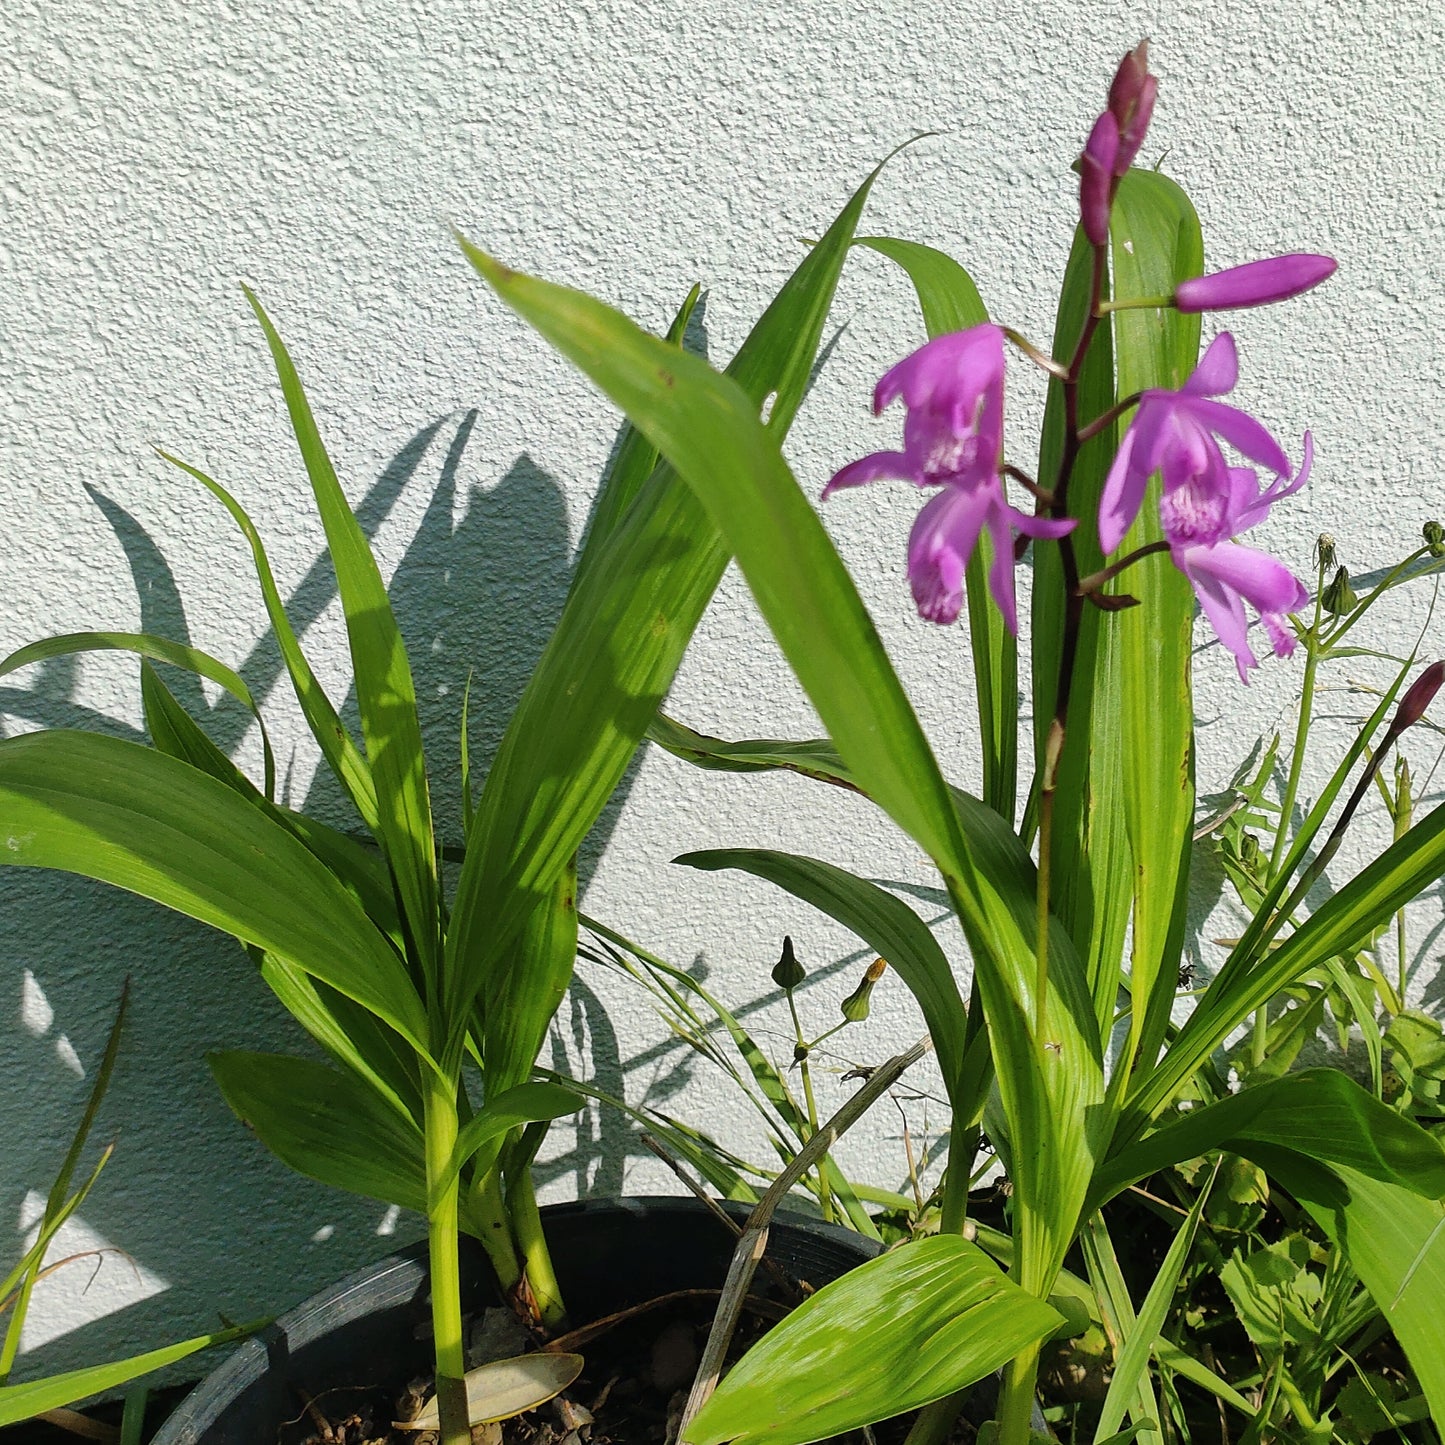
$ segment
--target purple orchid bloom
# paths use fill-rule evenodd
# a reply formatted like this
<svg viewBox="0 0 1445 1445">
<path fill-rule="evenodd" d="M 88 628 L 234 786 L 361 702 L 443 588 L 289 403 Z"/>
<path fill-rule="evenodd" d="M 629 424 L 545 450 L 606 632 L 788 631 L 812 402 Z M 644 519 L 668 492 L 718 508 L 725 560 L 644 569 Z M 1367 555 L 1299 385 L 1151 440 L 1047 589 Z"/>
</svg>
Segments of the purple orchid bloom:
<svg viewBox="0 0 1445 1445">
<path fill-rule="evenodd" d="M 1193 476 L 1166 490 L 1160 501 L 1160 519 L 1173 562 L 1189 578 L 1204 614 L 1225 646 L 1233 653 L 1242 682 L 1258 663 L 1247 641 L 1246 601 L 1257 611 L 1277 657 L 1291 654 L 1296 641 L 1284 622 L 1285 614 L 1299 610 L 1308 601 L 1308 591 L 1282 562 L 1233 539 L 1265 519 L 1272 505 L 1305 485 L 1312 463 L 1312 440 L 1306 432 L 1302 465 L 1292 482 L 1280 476 L 1263 492 L 1252 468 L 1228 468 L 1226 488 L 1219 490 L 1207 473 Z"/>
<path fill-rule="evenodd" d="M 1174 303 L 1179 311 L 1186 313 L 1255 307 L 1293 298 L 1319 285 L 1335 272 L 1337 264 L 1333 257 L 1310 253 L 1291 253 L 1262 259 L 1179 283 L 1174 294 Z"/>
<path fill-rule="evenodd" d="M 1232 336 L 1224 331 L 1216 337 L 1183 387 L 1176 391 L 1153 389 L 1145 391 L 1104 484 L 1099 513 L 1099 541 L 1106 555 L 1119 546 L 1141 507 L 1148 478 L 1159 470 L 1165 493 L 1188 482 L 1202 486 L 1208 494 L 1223 496 L 1229 493 L 1228 469 L 1215 434 L 1246 457 L 1287 480 L 1292 470 L 1287 456 L 1261 423 L 1215 398 L 1230 393 L 1238 378 L 1238 355 Z"/>
<path fill-rule="evenodd" d="M 962 608 L 965 567 L 982 532 L 987 529 L 994 554 L 988 582 L 1010 632 L 1018 631 L 1014 581 L 1013 528 L 1030 537 L 1060 537 L 1076 524 L 1071 520 L 1056 521 L 1024 514 L 1007 503 L 1002 476 L 1004 351 L 1002 329 L 986 324 L 935 338 L 890 369 L 878 382 L 873 401 L 875 416 L 900 396 L 906 405 L 903 451 L 874 453 L 842 468 L 823 489 L 824 500 L 842 489 L 881 479 L 896 479 L 944 489 L 919 512 L 909 542 L 908 575 L 920 616 L 943 625 L 956 620 Z"/>
</svg>

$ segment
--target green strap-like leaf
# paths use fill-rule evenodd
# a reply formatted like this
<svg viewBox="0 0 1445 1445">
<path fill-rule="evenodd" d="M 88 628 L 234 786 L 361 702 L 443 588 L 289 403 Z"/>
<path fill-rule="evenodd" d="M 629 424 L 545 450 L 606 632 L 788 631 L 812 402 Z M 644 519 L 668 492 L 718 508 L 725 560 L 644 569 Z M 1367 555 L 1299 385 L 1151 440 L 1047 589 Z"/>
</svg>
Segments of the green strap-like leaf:
<svg viewBox="0 0 1445 1445">
<path fill-rule="evenodd" d="M 60 869 L 125 888 L 288 959 L 378 1014 L 422 1050 L 426 1048 L 426 1014 L 399 958 L 349 893 L 293 835 L 223 783 L 143 745 L 90 733 L 49 730 L 0 741 L 0 864 Z"/>
<path fill-rule="evenodd" d="M 693 491 L 668 464 L 656 468 L 566 601 L 562 617 L 530 680 L 491 766 L 473 823 L 447 938 L 449 1017 L 462 1018 L 533 909 L 542 904 L 620 780 L 668 687 L 728 559 L 716 526 Z M 806 389 L 829 306 L 875 170 L 766 310 L 728 368 L 752 416 L 773 395 L 768 427 L 777 438 L 785 435 Z M 487 1005 L 533 1030 L 540 1005 L 523 992 L 499 1004 L 496 992 Z M 515 276 L 463 241 L 464 251 L 490 280 Z M 704 366 L 668 342 L 651 338 L 665 364 Z M 638 428 L 653 447 L 658 439 L 647 426 Z"/>
<path fill-rule="evenodd" d="M 141 1376 L 173 1364 L 206 1349 L 235 1342 L 263 1327 L 270 1321 L 263 1319 L 194 1338 L 121 1360 L 84 1368 L 17 1385 L 0 1386 L 0 1427 L 9 1426 L 97 1394 L 109 1392 Z"/>
<path fill-rule="evenodd" d="M 208 1054 L 207 1063 L 230 1108 L 280 1160 L 297 1171 L 326 1185 L 426 1213 L 426 1176 L 422 1130 L 405 1122 L 360 1078 L 313 1060 L 266 1053 L 231 1051 Z"/>
<path fill-rule="evenodd" d="M 1096 705 L 1097 725 L 1117 749 L 1122 804 L 1132 858 L 1131 1036 L 1120 1075 L 1128 1075 L 1136 1052 L 1145 1066 L 1153 1063 L 1163 1042 L 1174 998 L 1183 937 L 1194 810 L 1193 708 L 1191 682 L 1191 650 L 1194 604 L 1191 585 L 1166 554 L 1145 558 L 1112 584 L 1113 590 L 1139 596 L 1141 606 L 1104 617 L 1110 656 L 1111 694 Z M 1203 271 L 1203 245 L 1198 218 L 1187 196 L 1172 180 L 1156 171 L 1133 169 L 1122 180 L 1111 216 L 1111 257 L 1116 297 L 1170 295 L 1176 284 Z M 1178 388 L 1189 378 L 1199 354 L 1200 317 L 1165 307 L 1157 310 L 1126 309 L 1113 314 L 1117 389 L 1122 397 L 1151 387 Z M 1156 479 L 1120 553 L 1161 540 Z"/>
<path fill-rule="evenodd" d="M 877 885 L 817 859 L 769 851 L 735 849 L 684 854 L 675 862 L 706 871 L 737 869 L 768 880 L 840 922 L 888 961 L 917 999 L 934 1044 L 945 1083 L 951 1098 L 961 1079 L 967 1011 L 945 954 L 925 924 L 903 901 Z"/>
<path fill-rule="evenodd" d="M 1346 1167 L 1433 1199 L 1445 1197 L 1445 1149 L 1419 1125 L 1378 1100 L 1337 1069 L 1308 1069 L 1250 1087 L 1207 1106 L 1195 1108 L 1112 1157 L 1100 1170 L 1090 1200 L 1096 1207 L 1136 1180 L 1221 1147 L 1253 1159 L 1255 1145 L 1290 1150 L 1321 1164 Z"/>
<path fill-rule="evenodd" d="M 435 844 L 419 720 L 410 664 L 382 577 L 365 535 L 347 501 L 325 449 L 298 375 L 280 336 L 252 291 L 245 294 L 263 328 L 325 531 L 346 621 L 362 728 L 377 801 L 377 832 L 395 879 L 412 947 L 427 979 L 435 978 L 440 930 Z"/>
<path fill-rule="evenodd" d="M 473 1156 L 482 1155 L 477 1161 L 478 1173 L 485 1173 L 491 1167 L 505 1135 L 513 1129 L 533 1122 L 548 1122 L 576 1112 L 583 1107 L 584 1102 L 577 1092 L 558 1083 L 531 1081 L 508 1089 L 488 1101 L 461 1129 L 453 1153 L 452 1160 L 443 1183 L 455 1176 Z"/>
<path fill-rule="evenodd" d="M 1063 1319 L 1055 1309 L 1012 1285 L 977 1246 L 952 1235 L 936 1236 L 902 1246 L 860 1266 L 818 1291 L 748 1351 L 689 1425 L 684 1438 L 688 1445 L 805 1445 L 921 1406 L 969 1385 L 1052 1332 Z"/>
<path fill-rule="evenodd" d="M 264 793 L 269 798 L 275 793 L 275 766 L 271 743 L 257 704 L 244 680 L 229 667 L 198 649 L 147 634 L 111 632 L 86 632 L 52 637 L 21 648 L 0 662 L 0 677 L 27 665 L 60 656 L 89 651 L 126 651 L 147 659 L 164 662 L 208 679 L 226 690 L 250 711 L 259 728 L 264 754 Z"/>
<path fill-rule="evenodd" d="M 202 484 L 222 503 L 238 526 L 251 549 L 255 570 L 272 630 L 305 719 L 334 776 L 347 793 L 364 822 L 374 834 L 378 826 L 376 794 L 369 767 L 311 669 L 284 608 L 261 537 L 247 513 L 219 483 L 200 470 L 161 450 L 158 455 Z"/>
<path fill-rule="evenodd" d="M 516 273 L 471 248 L 470 256 L 501 296 L 610 395 L 680 471 L 735 554 L 764 615 L 855 779 L 936 861 L 969 936 L 986 999 L 1000 1085 L 1023 1148 L 1015 1187 L 1038 1205 L 1029 1225 L 1042 1233 L 1025 1255 L 1044 1276 L 1057 1267 L 1074 1227 L 1104 1123 L 1096 1108 L 1103 1086 L 1095 1020 L 1071 1007 L 1078 994 L 1077 965 L 1061 950 L 1051 973 L 1051 1039 L 1032 1039 L 1033 953 L 1029 898 L 1002 898 L 972 863 L 952 797 L 852 581 L 746 393 L 696 358 L 679 353 L 593 298 Z"/>
<path fill-rule="evenodd" d="M 1008 631 L 987 587 L 987 573 L 991 560 L 990 545 L 985 534 L 970 557 L 965 574 L 968 619 L 980 726 L 984 801 L 1012 825 L 1017 804 L 1017 742 L 1019 715 L 1016 639 Z M 929 339 L 988 322 L 988 313 L 970 274 L 948 254 L 921 243 L 882 237 L 860 237 L 856 243 L 874 250 L 900 265 L 913 284 Z"/>
</svg>

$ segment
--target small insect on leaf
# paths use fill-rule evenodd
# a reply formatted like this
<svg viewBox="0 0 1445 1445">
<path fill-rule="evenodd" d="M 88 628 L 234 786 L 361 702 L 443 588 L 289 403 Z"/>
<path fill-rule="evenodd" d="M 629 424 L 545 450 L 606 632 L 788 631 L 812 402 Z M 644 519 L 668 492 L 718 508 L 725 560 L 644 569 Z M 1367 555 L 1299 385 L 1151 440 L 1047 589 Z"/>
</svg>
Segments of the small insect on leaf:
<svg viewBox="0 0 1445 1445">
<path fill-rule="evenodd" d="M 474 1426 L 511 1417 L 545 1403 L 567 1388 L 579 1375 L 584 1365 L 583 1357 L 577 1354 L 537 1352 L 480 1365 L 464 1376 L 470 1424 Z M 438 1407 L 434 1397 L 410 1421 L 393 1421 L 393 1428 L 407 1430 L 436 1430 L 439 1423 Z"/>
</svg>

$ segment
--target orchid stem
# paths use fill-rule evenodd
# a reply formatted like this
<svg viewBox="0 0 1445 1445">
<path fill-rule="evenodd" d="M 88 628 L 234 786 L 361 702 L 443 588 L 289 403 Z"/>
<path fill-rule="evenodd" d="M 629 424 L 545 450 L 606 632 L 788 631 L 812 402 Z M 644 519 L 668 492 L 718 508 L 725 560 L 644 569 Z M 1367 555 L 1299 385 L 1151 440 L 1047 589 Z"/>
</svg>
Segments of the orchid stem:
<svg viewBox="0 0 1445 1445">
<path fill-rule="evenodd" d="M 1120 418 L 1125 412 L 1138 405 L 1143 398 L 1143 391 L 1133 393 L 1119 401 L 1094 420 L 1081 428 L 1079 434 L 1081 444 L 1091 440 Z"/>
<path fill-rule="evenodd" d="M 1001 469 L 1002 473 L 1016 481 L 1036 499 L 1046 506 L 1052 506 L 1054 499 L 1053 494 L 1042 487 L 1026 473 L 1012 464 L 1005 464 Z"/>
<path fill-rule="evenodd" d="M 1024 355 L 1052 377 L 1063 381 L 1067 375 L 1067 368 L 1053 359 L 1026 339 L 1022 334 L 1011 328 L 1003 327 L 1005 338 Z"/>
<path fill-rule="evenodd" d="M 1144 558 L 1168 550 L 1170 545 L 1167 541 L 1161 540 L 1140 547 L 1116 562 L 1080 580 L 1078 590 L 1086 596 L 1095 593 L 1107 583 Z"/>
<path fill-rule="evenodd" d="M 1135 309 L 1158 309 L 1171 307 L 1175 304 L 1173 294 L 1146 297 L 1123 298 L 1115 300 L 1102 300 L 1095 303 L 1095 311 L 1101 317 L 1106 316 L 1116 311 Z"/>
</svg>

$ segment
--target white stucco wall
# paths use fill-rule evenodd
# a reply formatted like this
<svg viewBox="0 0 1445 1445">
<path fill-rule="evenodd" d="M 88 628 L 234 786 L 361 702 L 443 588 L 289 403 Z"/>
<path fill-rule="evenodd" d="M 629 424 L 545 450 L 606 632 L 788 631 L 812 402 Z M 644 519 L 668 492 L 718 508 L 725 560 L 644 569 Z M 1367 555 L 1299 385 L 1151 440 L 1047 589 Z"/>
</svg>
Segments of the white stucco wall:
<svg viewBox="0 0 1445 1445">
<path fill-rule="evenodd" d="M 143 627 L 181 636 L 235 664 L 265 696 L 291 797 L 341 818 L 277 669 L 244 547 L 218 507 L 148 450 L 157 441 L 219 477 L 254 515 L 323 681 L 347 695 L 345 643 L 316 524 L 265 352 L 236 282 L 254 283 L 291 346 L 350 497 L 363 506 L 417 663 L 446 834 L 456 835 L 455 725 L 462 682 L 475 667 L 476 746 L 489 750 L 557 611 L 567 567 L 618 423 L 606 405 L 490 296 L 457 253 L 451 223 L 512 264 L 592 291 L 659 329 L 695 279 L 706 284 L 710 354 L 725 361 L 801 253 L 877 159 L 910 134 L 940 131 L 893 162 L 877 187 L 866 228 L 938 243 L 969 265 L 994 313 L 1046 342 L 1075 203 L 1070 167 L 1120 53 L 1148 33 L 1161 96 L 1147 148 L 1195 197 L 1215 266 L 1285 249 L 1326 249 L 1341 261 L 1330 287 L 1289 306 L 1235 317 L 1244 374 L 1238 397 L 1295 449 L 1306 425 L 1318 440 L 1317 482 L 1267 536 L 1302 572 L 1322 528 L 1360 574 L 1394 561 L 1445 503 L 1441 480 L 1441 120 L 1445 11 L 1401 3 L 984 4 L 454 3 L 12 1 L 0 26 L 0 479 L 4 502 L 0 651 L 67 629 Z M 287 1046 L 291 1028 L 235 947 L 138 901 L 58 876 L 0 873 L 1 1266 L 14 1255 L 77 1114 L 124 974 L 132 975 L 134 1015 L 99 1133 L 119 1149 L 83 1213 L 85 1235 L 131 1255 L 62 1273 L 36 1299 L 26 1369 L 61 1368 L 285 1306 L 385 1247 L 390 1214 L 294 1177 L 263 1154 L 221 1105 L 201 1062 L 206 1048 Z M 703 958 L 715 988 L 739 1006 L 761 995 L 784 930 L 814 966 L 856 959 L 853 941 L 767 890 L 668 867 L 681 850 L 743 842 L 812 851 L 875 875 L 928 883 L 917 857 L 855 801 L 793 781 L 705 776 L 649 751 L 588 877 L 584 907 L 681 964 Z M 901 566 L 914 495 L 885 486 L 832 503 L 826 514 L 953 776 L 977 778 L 964 638 L 913 617 Z M 920 337 L 907 288 L 877 257 L 850 263 L 832 321 L 842 332 L 788 445 L 799 479 L 815 493 L 835 466 L 894 435 L 865 415 L 872 380 Z M 705 731 L 806 736 L 816 729 L 736 577 L 729 574 L 682 671 L 672 710 Z M 686 1085 L 670 1106 L 717 1130 L 740 1113 L 665 1036 L 640 995 L 616 988 L 565 1013 L 561 1044 L 588 1067 L 622 1067 L 632 1097 Z M 133 662 L 87 658 L 0 682 L 6 729 L 92 724 L 133 736 L 141 716 Z M 1298 666 L 1269 663 L 1246 694 L 1215 647 L 1198 660 L 1202 792 L 1215 788 L 1288 703 Z M 560 1135 L 548 1191 L 670 1187 L 656 1169 L 618 1154 L 619 1124 Z M 857 1172 L 893 1184 L 903 1173 L 896 1115 L 882 1113 L 844 1153 Z M 876 1060 L 918 1026 L 896 985 L 880 1000 L 856 1051 Z M 1039 389 L 1016 367 L 1010 443 L 1030 459 Z M 1424 598 L 1393 609 L 1376 645 L 1407 648 Z M 255 772 L 257 741 L 223 705 L 215 732 Z M 810 1005 L 826 1021 L 844 987 L 833 978 Z M 1363 703 L 1342 690 L 1326 709 L 1346 725 Z"/>
</svg>

